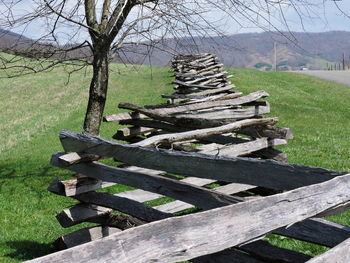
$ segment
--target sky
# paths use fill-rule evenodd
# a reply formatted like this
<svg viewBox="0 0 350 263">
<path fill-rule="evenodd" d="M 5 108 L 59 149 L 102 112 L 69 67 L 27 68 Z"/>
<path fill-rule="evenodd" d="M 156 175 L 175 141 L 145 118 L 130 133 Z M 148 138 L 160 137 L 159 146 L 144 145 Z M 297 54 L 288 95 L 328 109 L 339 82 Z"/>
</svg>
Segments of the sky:
<svg viewBox="0 0 350 263">
<path fill-rule="evenodd" d="M 275 19 L 272 18 L 272 24 L 280 30 L 284 31 L 288 29 L 291 31 L 302 32 L 316 32 L 339 31 L 350 31 L 350 0 L 311 0 L 307 2 L 316 4 L 307 11 L 306 8 L 301 8 L 298 12 L 290 6 L 282 6 L 284 18 L 277 14 Z M 255 32 L 261 32 L 265 30 L 256 26 L 255 26 L 248 22 L 244 22 L 245 27 L 240 27 L 230 21 L 227 26 L 229 34 Z M 265 26 L 265 29 L 270 30 L 275 31 L 273 27 L 269 26 Z M 285 20 L 288 27 L 286 27 L 285 23 L 281 23 L 281 21 Z M 303 2 L 302 0 L 298 0 L 294 2 Z M 270 2 L 275 1 L 279 1 L 277 0 L 270 0 Z M 213 13 L 214 17 L 215 13 Z"/>
<path fill-rule="evenodd" d="M 288 22 L 291 27 L 293 31 L 298 31 L 317 32 L 334 31 L 332 30 L 341 31 L 350 31 L 350 0 L 341 0 L 333 1 L 329 0 L 324 3 L 324 6 L 319 8 L 317 14 L 311 14 L 312 18 L 304 18 L 303 20 L 305 29 L 303 29 L 298 16 L 295 11 L 287 11 L 286 15 Z M 316 2 L 318 0 L 313 0 Z"/>
<path fill-rule="evenodd" d="M 291 30 L 289 31 L 322 32 L 335 30 L 344 31 L 350 31 L 350 4 L 350 0 L 339 0 L 335 2 L 332 0 L 309 0 L 310 3 L 324 3 L 320 8 L 312 8 L 312 13 L 306 13 L 305 8 L 301 8 L 299 14 L 290 6 L 286 5 L 282 5 L 284 17 L 276 15 L 276 19 L 272 18 L 271 22 L 276 28 L 259 21 L 259 25 L 263 25 L 264 29 L 261 28 L 248 21 L 243 18 L 239 18 L 244 27 L 238 25 L 229 19 L 222 18 L 223 13 L 213 11 L 207 15 L 214 20 L 221 16 L 222 20 L 225 21 L 222 26 L 227 35 L 239 33 L 257 32 L 261 32 L 265 30 L 270 30 L 275 31 L 277 27 L 281 31 Z M 38 22 L 31 24 L 25 31 L 26 36 L 34 39 L 41 35 L 44 29 L 44 27 Z M 20 5 L 16 6 L 11 10 L 14 14 L 33 9 L 32 0 L 22 0 Z M 4 3 L 6 1 L 0 1 L 0 15 L 4 15 L 3 10 L 5 10 Z M 20 34 L 24 27 L 13 28 L 12 30 Z M 69 27 L 63 29 L 62 36 L 66 33 L 69 35 Z M 280 23 L 281 20 L 285 20 L 288 24 L 288 28 Z M 241 0 L 244 2 L 249 3 L 255 1 Z M 336 7 L 335 3 L 336 3 L 343 12 L 342 12 Z M 295 2 L 303 2 L 303 0 L 295 0 Z M 280 0 L 268 0 L 271 2 Z M 302 21 L 299 16 L 299 15 L 303 16 Z M 281 1 L 288 2 L 288 0 L 283 0 Z"/>
</svg>

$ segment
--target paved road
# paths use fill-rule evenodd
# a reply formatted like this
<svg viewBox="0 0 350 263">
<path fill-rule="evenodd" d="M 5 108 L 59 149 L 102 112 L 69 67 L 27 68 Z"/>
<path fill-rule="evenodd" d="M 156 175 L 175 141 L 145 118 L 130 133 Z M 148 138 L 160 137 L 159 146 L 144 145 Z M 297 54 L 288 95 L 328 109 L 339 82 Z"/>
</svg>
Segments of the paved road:
<svg viewBox="0 0 350 263">
<path fill-rule="evenodd" d="M 307 70 L 303 71 L 293 71 L 296 73 L 304 74 L 309 75 L 327 80 L 331 81 L 348 86 L 350 86 L 350 71 L 332 71 L 314 70 Z"/>
</svg>

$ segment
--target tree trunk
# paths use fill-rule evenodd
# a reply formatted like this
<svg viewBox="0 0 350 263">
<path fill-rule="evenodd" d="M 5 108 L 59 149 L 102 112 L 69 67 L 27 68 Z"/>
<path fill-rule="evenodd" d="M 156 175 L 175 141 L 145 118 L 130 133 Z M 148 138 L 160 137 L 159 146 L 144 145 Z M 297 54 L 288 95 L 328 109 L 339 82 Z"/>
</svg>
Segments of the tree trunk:
<svg viewBox="0 0 350 263">
<path fill-rule="evenodd" d="M 94 54 L 93 67 L 93 77 L 90 86 L 89 94 L 89 98 L 84 124 L 84 131 L 92 135 L 99 135 L 100 125 L 102 120 L 106 99 L 108 84 L 108 51 L 102 51 L 97 48 Z"/>
</svg>

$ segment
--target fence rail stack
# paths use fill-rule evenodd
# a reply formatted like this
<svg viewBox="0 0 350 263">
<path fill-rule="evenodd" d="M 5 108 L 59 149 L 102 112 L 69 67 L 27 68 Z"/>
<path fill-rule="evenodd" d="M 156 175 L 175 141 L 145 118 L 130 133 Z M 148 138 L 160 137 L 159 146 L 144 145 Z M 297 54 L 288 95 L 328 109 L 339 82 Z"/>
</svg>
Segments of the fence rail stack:
<svg viewBox="0 0 350 263">
<path fill-rule="evenodd" d="M 282 144 L 286 144 L 288 139 L 292 140 L 293 136 L 289 128 L 274 126 L 278 122 L 278 118 L 263 118 L 264 115 L 270 113 L 270 104 L 264 99 L 270 95 L 264 91 L 259 91 L 246 95 L 236 90 L 235 85 L 230 82 L 227 72 L 223 71 L 223 67 L 216 56 L 210 54 L 182 55 L 174 58 L 172 62 L 175 79 L 174 94 L 163 94 L 162 97 L 169 99 L 167 104 L 138 106 L 128 103 L 120 103 L 118 108 L 130 110 L 130 112 L 110 115 L 104 118 L 106 122 L 118 122 L 123 125 L 128 125 L 130 127 L 119 129 L 112 138 L 146 146 L 148 142 L 154 146 L 189 151 L 193 151 L 232 156 L 246 156 L 287 161 L 287 155 L 273 147 Z M 194 131 L 183 138 L 177 136 L 173 139 L 160 142 L 151 142 L 157 138 L 141 142 L 146 137 L 153 137 L 162 133 L 175 133 Z M 198 72 L 205 75 L 198 76 Z M 201 147 L 194 146 L 200 143 Z"/>
<path fill-rule="evenodd" d="M 219 90 L 231 85 L 227 77 L 219 78 L 223 81 L 185 86 L 196 77 L 191 75 L 191 79 L 181 79 L 186 85 L 181 85 L 176 81 L 175 93 L 163 97 L 179 100 L 168 104 L 141 106 L 123 103 L 118 106 L 132 112 L 113 115 L 105 118 L 133 127 L 119 129 L 114 137 L 129 142 L 128 144 L 62 130 L 60 137 L 65 153 L 54 154 L 51 161 L 52 165 L 75 172 L 78 176 L 70 180 L 53 182 L 49 188 L 51 192 L 76 199 L 79 203 L 59 213 L 56 218 L 64 228 L 86 222 L 94 222 L 96 226 L 75 231 L 58 239 L 55 244 L 61 248 L 71 248 L 32 261 L 35 262 L 108 262 L 176 262 L 188 260 L 197 262 L 349 262 L 350 228 L 319 218 L 347 210 L 350 204 L 350 174 L 319 168 L 287 163 L 285 154 L 272 147 L 283 144 L 292 137 L 290 129 L 276 126 L 278 119 L 264 117 L 270 110 L 269 104 L 263 99 L 269 95 L 265 91 L 260 91 L 245 95 L 231 89 Z M 318 257 L 312 257 L 303 253 L 274 246 L 263 238 L 270 233 L 323 246 L 332 249 Z M 178 57 L 172 62 L 176 74 L 181 71 L 181 78 L 200 64 L 208 68 L 219 62 L 212 54 Z M 105 164 L 108 157 L 120 162 L 118 167 Z M 125 185 L 136 189 L 120 192 L 120 185 Z M 206 75 L 218 75 L 221 69 Z M 107 192 L 96 191 L 109 188 Z"/>
</svg>

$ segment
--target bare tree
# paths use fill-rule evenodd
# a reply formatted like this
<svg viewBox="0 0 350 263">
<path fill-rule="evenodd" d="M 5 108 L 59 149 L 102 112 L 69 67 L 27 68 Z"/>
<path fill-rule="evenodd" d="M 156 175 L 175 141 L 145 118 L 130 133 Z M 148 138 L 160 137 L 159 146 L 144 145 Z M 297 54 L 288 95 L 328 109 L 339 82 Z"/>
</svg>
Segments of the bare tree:
<svg viewBox="0 0 350 263">
<path fill-rule="evenodd" d="M 39 36 L 33 41 L 22 37 L 2 49 L 10 50 L 15 56 L 10 58 L 2 58 L 2 69 L 11 69 L 8 76 L 41 72 L 58 65 L 76 66 L 71 71 L 80 69 L 88 65 L 92 65 L 93 71 L 89 94 L 89 99 L 84 124 L 84 131 L 91 134 L 99 134 L 99 130 L 107 95 L 109 64 L 111 57 L 115 56 L 117 51 L 127 50 L 128 46 L 142 45 L 151 48 L 168 37 L 179 39 L 186 37 L 196 43 L 195 37 L 218 35 L 225 31 L 223 25 L 230 20 L 244 28 L 247 22 L 266 30 L 277 30 L 277 23 L 288 24 L 283 15 L 286 8 L 292 8 L 300 14 L 306 13 L 310 15 L 310 1 L 304 0 L 195 0 L 80 0 L 73 1 L 65 0 L 31 0 L 31 10 L 22 10 L 20 5 L 28 5 L 28 0 L 1 0 L 2 5 L 0 23 L 0 27 L 7 30 L 25 30 L 32 24 L 40 25 Z M 21 58 L 16 55 L 31 57 L 21 64 L 16 61 Z"/>
</svg>

